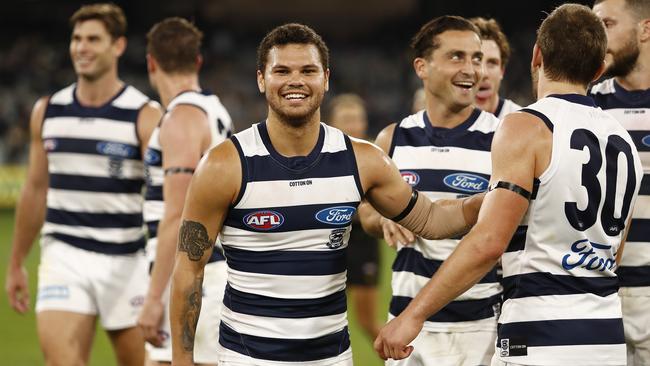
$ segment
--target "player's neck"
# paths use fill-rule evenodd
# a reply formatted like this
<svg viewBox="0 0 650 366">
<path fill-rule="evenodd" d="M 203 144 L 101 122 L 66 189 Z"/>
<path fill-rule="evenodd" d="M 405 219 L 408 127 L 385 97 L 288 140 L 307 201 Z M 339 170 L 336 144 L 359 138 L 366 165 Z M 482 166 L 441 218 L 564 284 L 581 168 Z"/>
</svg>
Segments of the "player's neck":
<svg viewBox="0 0 650 366">
<path fill-rule="evenodd" d="M 490 113 L 495 114 L 496 111 L 499 104 L 499 99 L 500 101 L 499 95 L 496 93 L 484 100 L 479 103 L 477 101 L 476 106 L 482 110 Z"/>
<path fill-rule="evenodd" d="M 187 91 L 201 91 L 197 74 L 174 74 L 172 75 L 166 75 L 158 80 L 157 87 L 162 105 L 166 108 L 173 99 L 180 94 Z"/>
<path fill-rule="evenodd" d="M 623 77 L 616 77 L 615 79 L 620 86 L 627 90 L 643 90 L 650 89 L 650 60 L 648 60 L 649 55 L 645 58 L 641 55 L 637 64 L 631 72 L 627 75 Z"/>
<path fill-rule="evenodd" d="M 78 78 L 76 88 L 76 98 L 82 105 L 92 107 L 98 107 L 104 105 L 109 101 L 123 88 L 124 84 L 118 77 L 116 73 L 109 72 L 97 79 L 90 80 L 80 77 Z"/>
<path fill-rule="evenodd" d="M 286 157 L 301 156 L 307 156 L 313 149 L 317 143 L 320 130 L 320 112 L 318 111 L 306 122 L 299 126 L 294 126 L 283 120 L 270 111 L 266 124 L 269 137 L 273 146 L 278 153 Z"/>
<path fill-rule="evenodd" d="M 553 81 L 545 79 L 541 79 L 538 84 L 537 93 L 539 99 L 554 94 L 577 94 L 586 95 L 586 87 L 582 85 L 565 82 Z"/>
<path fill-rule="evenodd" d="M 469 118 L 474 109 L 473 105 L 454 107 L 448 106 L 441 102 L 433 99 L 427 99 L 425 108 L 430 121 L 434 127 L 453 128 L 461 124 Z"/>
</svg>

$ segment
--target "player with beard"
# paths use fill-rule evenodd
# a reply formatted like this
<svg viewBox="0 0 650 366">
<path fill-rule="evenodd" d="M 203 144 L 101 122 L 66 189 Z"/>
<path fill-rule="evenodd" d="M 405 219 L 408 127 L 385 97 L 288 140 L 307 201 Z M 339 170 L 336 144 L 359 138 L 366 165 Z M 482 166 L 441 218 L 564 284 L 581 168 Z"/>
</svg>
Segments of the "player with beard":
<svg viewBox="0 0 650 366">
<path fill-rule="evenodd" d="M 539 100 L 531 105 L 505 117 L 495 135 L 492 147 L 492 179 L 478 221 L 428 283 L 404 311 L 383 328 L 375 343 L 375 348 L 383 358 L 405 358 L 414 350 L 407 345 L 418 335 L 424 321 L 477 282 L 501 259 L 503 265 L 504 301 L 500 317 L 493 366 L 526 365 L 624 366 L 626 356 L 621 306 L 615 269 L 641 182 L 643 171 L 632 137 L 612 116 L 598 108 L 586 93 L 588 84 L 600 76 L 604 68 L 607 38 L 602 22 L 588 7 L 567 3 L 554 10 L 541 24 L 533 51 L 531 67 Z"/>
<path fill-rule="evenodd" d="M 627 238 L 625 252 L 617 272 L 621 288 L 619 292 L 622 301 L 629 365 L 650 365 L 650 264 L 650 193 L 650 133 L 650 0 L 605 0 L 595 2 L 594 11 L 603 20 L 608 37 L 607 68 L 605 73 L 608 78 L 593 86 L 590 92 L 597 105 L 610 113 L 630 132 L 639 151 L 644 169 L 646 173 L 642 182 L 639 200 L 632 217 L 631 229 Z"/>
<path fill-rule="evenodd" d="M 475 100 L 475 105 L 483 110 L 494 114 L 497 118 L 502 119 L 508 114 L 522 108 L 511 100 L 499 97 L 499 93 L 501 82 L 504 76 L 505 70 L 511 55 L 510 45 L 498 22 L 494 19 L 488 19 L 480 17 L 469 19 L 480 30 L 482 42 L 481 47 L 483 54 L 483 63 L 484 71 Z"/>
<path fill-rule="evenodd" d="M 145 245 L 142 214 L 142 190 L 144 183 L 143 157 L 151 133 L 162 114 L 159 106 L 139 91 L 120 80 L 117 73 L 118 60 L 126 48 L 126 19 L 121 9 L 113 4 L 94 4 L 81 7 L 70 19 L 72 30 L 69 51 L 77 77 L 77 82 L 37 102 L 31 116 L 31 144 L 27 179 L 17 207 L 12 253 L 7 272 L 7 292 L 12 307 L 20 313 L 26 312 L 29 305 L 27 279 L 23 262 L 41 228 L 41 260 L 38 276 L 38 293 L 36 305 L 38 333 L 46 365 L 84 365 L 88 362 L 98 316 L 115 350 L 118 365 L 142 365 L 144 361 L 144 342 L 136 321 L 146 290 L 146 261 L 143 250 Z"/>
<path fill-rule="evenodd" d="M 346 136 L 339 130 L 320 122 L 320 108 L 329 80 L 329 51 L 320 36 L 304 25 L 288 24 L 276 28 L 266 35 L 258 47 L 257 82 L 268 103 L 268 117 L 213 149 L 201 162 L 192 179 L 184 209 L 172 285 L 171 310 L 173 364 L 191 365 L 196 324 L 201 305 L 203 270 L 218 235 L 227 259 L 228 275 L 221 318 L 219 365 L 352 365 L 346 314 L 346 249 L 352 217 L 363 196 L 381 212 L 419 235 L 430 238 L 448 237 L 464 231 L 475 221 L 482 196 L 433 203 L 406 184 L 389 158 L 377 147 L 367 142 Z"/>
</svg>

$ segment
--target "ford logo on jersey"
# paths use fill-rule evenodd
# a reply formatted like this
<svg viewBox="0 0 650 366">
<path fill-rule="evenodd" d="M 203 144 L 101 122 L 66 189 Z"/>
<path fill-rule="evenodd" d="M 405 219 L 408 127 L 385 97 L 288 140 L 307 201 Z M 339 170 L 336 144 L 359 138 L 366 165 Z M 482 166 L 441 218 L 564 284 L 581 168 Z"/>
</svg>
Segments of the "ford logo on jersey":
<svg viewBox="0 0 650 366">
<path fill-rule="evenodd" d="M 114 157 L 127 158 L 131 158 L 136 156 L 136 149 L 133 147 L 125 144 L 114 142 L 99 142 L 96 147 L 98 152 L 102 154 Z"/>
<path fill-rule="evenodd" d="M 484 191 L 487 189 L 489 182 L 488 180 L 482 177 L 475 175 L 467 173 L 457 173 L 446 176 L 443 181 L 445 185 L 451 188 L 465 192 L 474 193 L 479 193 Z"/>
<path fill-rule="evenodd" d="M 610 270 L 614 267 L 616 254 L 613 251 L 611 245 L 592 242 L 587 239 L 583 239 L 575 242 L 571 245 L 571 253 L 564 256 L 562 260 L 562 265 L 564 269 L 569 270 L 579 267 L 594 271 L 601 271 Z"/>
<path fill-rule="evenodd" d="M 244 217 L 243 221 L 245 225 L 252 229 L 257 230 L 266 231 L 278 228 L 284 223 L 284 217 L 280 213 L 273 211 L 267 210 L 262 211 L 257 211 L 249 214 Z"/>
<path fill-rule="evenodd" d="M 642 141 L 643 145 L 650 147 L 650 135 L 647 135 L 643 137 L 641 141 Z"/>
<path fill-rule="evenodd" d="M 352 217 L 356 210 L 354 207 L 348 206 L 337 206 L 324 209 L 317 212 L 315 216 L 317 220 L 323 223 L 328 224 L 335 225 L 346 224 L 351 223 Z"/>
<path fill-rule="evenodd" d="M 159 163 L 161 160 L 160 155 L 157 151 L 148 148 L 145 153 L 144 162 L 149 165 L 153 165 Z"/>
<path fill-rule="evenodd" d="M 418 184 L 420 180 L 420 178 L 418 174 L 414 172 L 408 171 L 402 171 L 401 174 L 402 177 L 409 185 L 414 186 Z"/>
</svg>

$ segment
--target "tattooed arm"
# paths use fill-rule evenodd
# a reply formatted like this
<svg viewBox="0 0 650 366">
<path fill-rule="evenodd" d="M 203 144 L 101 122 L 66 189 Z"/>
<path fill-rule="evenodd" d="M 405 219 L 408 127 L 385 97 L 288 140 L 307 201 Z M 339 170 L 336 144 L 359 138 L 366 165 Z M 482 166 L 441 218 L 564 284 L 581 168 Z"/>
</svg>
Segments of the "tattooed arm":
<svg viewBox="0 0 650 366">
<path fill-rule="evenodd" d="M 231 141 L 226 141 L 212 150 L 200 163 L 191 181 L 183 212 L 171 288 L 170 317 L 172 336 L 172 365 L 193 365 L 193 355 L 194 339 L 201 306 L 201 292 L 204 268 L 212 252 L 215 241 L 230 206 L 238 195 L 241 182 L 241 165 L 236 149 Z"/>
</svg>

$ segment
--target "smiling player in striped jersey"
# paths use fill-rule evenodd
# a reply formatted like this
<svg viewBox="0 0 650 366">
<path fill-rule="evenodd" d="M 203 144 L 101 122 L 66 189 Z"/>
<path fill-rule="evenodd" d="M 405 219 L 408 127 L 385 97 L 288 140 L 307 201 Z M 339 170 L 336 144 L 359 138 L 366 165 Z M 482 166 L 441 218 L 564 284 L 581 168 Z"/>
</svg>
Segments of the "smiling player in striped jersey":
<svg viewBox="0 0 650 366">
<path fill-rule="evenodd" d="M 150 135 L 161 115 L 160 107 L 139 91 L 119 80 L 117 73 L 118 60 L 126 48 L 126 19 L 121 9 L 113 4 L 95 4 L 81 7 L 71 18 L 70 54 L 77 77 L 76 83 L 36 103 L 30 122 L 32 135 L 27 179 L 16 213 L 16 227 L 7 279 L 7 288 L 12 306 L 22 314 L 28 307 L 27 280 L 22 264 L 41 226 L 41 259 L 36 307 L 38 332 L 46 363 L 54 365 L 87 365 L 98 316 L 109 336 L 116 354 L 118 365 L 142 365 L 144 361 L 144 343 L 136 321 L 146 290 L 146 260 L 143 252 L 145 241 L 143 228 L 141 191 L 144 183 L 143 156 Z"/>
<path fill-rule="evenodd" d="M 482 195 L 435 204 L 406 184 L 389 158 L 377 147 L 367 142 L 351 138 L 320 121 L 320 105 L 328 88 L 329 70 L 329 51 L 319 35 L 305 25 L 287 24 L 269 32 L 259 45 L 257 79 L 260 92 L 265 94 L 269 106 L 267 119 L 236 135 L 212 150 L 199 166 L 191 183 L 184 209 L 172 285 L 171 312 L 173 359 L 175 365 L 191 365 L 196 323 L 201 307 L 200 293 L 204 266 L 210 256 L 215 238 L 219 235 L 228 263 L 228 277 L 220 328 L 220 365 L 329 365 L 350 366 L 352 361 L 346 314 L 346 249 L 352 217 L 364 195 L 384 216 L 391 217 L 420 235 L 430 238 L 448 237 L 465 231 L 475 221 Z"/>
<path fill-rule="evenodd" d="M 457 248 L 402 314 L 384 326 L 374 346 L 382 357 L 400 359 L 408 356 L 414 350 L 408 346 L 421 329 L 423 321 L 468 289 L 488 272 L 501 257 L 503 266 L 504 302 L 499 322 L 497 345 L 492 366 L 529 365 L 622 366 L 627 363 L 618 286 L 615 269 L 642 177 L 641 163 L 631 136 L 614 118 L 594 105 L 594 100 L 586 96 L 586 86 L 603 72 L 607 38 L 602 23 L 590 9 L 582 5 L 566 4 L 554 10 L 544 21 L 539 29 L 532 59 L 533 84 L 540 99 L 526 108 L 505 117 L 495 135 L 492 150 L 492 175 L 491 184 L 476 225 L 461 241 Z"/>
<path fill-rule="evenodd" d="M 628 365 L 650 365 L 650 0 L 600 0 L 595 2 L 593 10 L 603 20 L 608 37 L 608 64 L 606 72 L 607 79 L 593 86 L 590 92 L 597 105 L 611 114 L 629 131 L 640 154 L 645 173 L 641 186 L 639 200 L 634 212 L 624 254 L 617 272 L 621 287 L 619 293 L 622 298 L 624 327 L 628 349 Z"/>
<path fill-rule="evenodd" d="M 379 135 L 376 142 L 394 161 L 406 181 L 431 199 L 454 198 L 486 191 L 491 172 L 490 149 L 494 132 L 500 122 L 494 115 L 474 107 L 474 99 L 483 76 L 480 32 L 468 19 L 452 16 L 442 16 L 424 25 L 413 39 L 411 46 L 415 53 L 414 66 L 416 74 L 423 82 L 425 94 L 425 108 L 395 124 L 389 125 Z M 414 366 L 418 365 L 463 366 L 485 365 L 489 362 L 494 351 L 493 345 L 496 335 L 496 318 L 501 295 L 501 287 L 493 269 L 477 285 L 425 322 L 423 330 L 415 341 L 415 354 L 402 361 L 390 360 L 387 365 Z M 432 241 L 414 236 L 390 220 L 384 219 L 364 205 L 361 210 L 365 228 L 376 236 L 383 236 L 391 246 L 399 242 L 397 256 L 393 265 L 392 290 L 393 295 L 389 311 L 389 319 L 399 315 L 456 247 L 458 239 Z"/>
<path fill-rule="evenodd" d="M 172 17 L 155 24 L 147 35 L 147 58 L 150 83 L 159 94 L 166 112 L 150 139 L 145 157 L 147 180 L 146 200 L 143 214 L 148 228 L 149 236 L 146 250 L 151 269 L 149 289 L 138 322 L 147 341 L 148 358 L 154 364 L 171 363 L 171 346 L 169 316 L 169 280 L 172 271 L 176 240 L 184 201 L 192 174 L 201 157 L 212 147 L 222 142 L 229 137 L 232 131 L 231 118 L 217 96 L 201 89 L 198 74 L 202 63 L 201 50 L 202 32 L 185 19 Z M 202 292 L 203 300 L 207 305 L 201 315 L 195 357 L 197 364 L 217 364 L 217 330 L 221 303 L 225 286 L 225 259 L 219 250 L 215 250 L 206 267 L 206 283 Z"/>
</svg>

